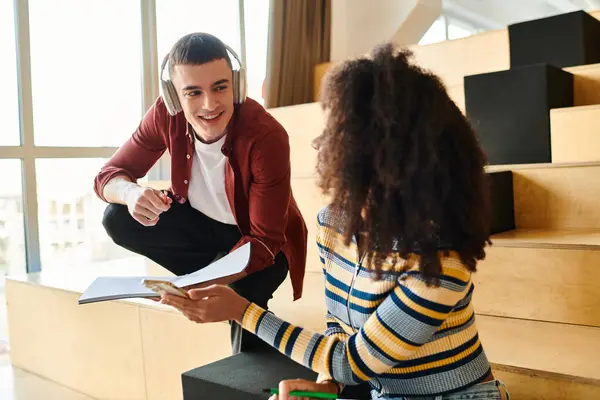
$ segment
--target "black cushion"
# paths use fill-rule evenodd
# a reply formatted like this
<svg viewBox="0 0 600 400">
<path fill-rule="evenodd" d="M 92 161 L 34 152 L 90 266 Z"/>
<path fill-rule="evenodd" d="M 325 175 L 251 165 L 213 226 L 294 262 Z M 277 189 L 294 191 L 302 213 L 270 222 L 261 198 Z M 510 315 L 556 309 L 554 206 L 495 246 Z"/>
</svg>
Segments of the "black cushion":
<svg viewBox="0 0 600 400">
<path fill-rule="evenodd" d="M 492 213 L 491 220 L 491 234 L 499 233 L 515 229 L 514 207 L 513 184 L 513 180 L 512 171 L 488 172 L 487 175 L 490 191 Z"/>
<path fill-rule="evenodd" d="M 550 109 L 573 106 L 573 75 L 559 68 L 544 64 L 538 64 L 502 71 L 468 76 L 464 77 L 466 115 L 477 134 L 491 165 L 508 164 L 545 163 L 551 162 L 550 123 Z"/>
<path fill-rule="evenodd" d="M 204 366 L 182 373 L 183 399 L 188 400 L 208 399 L 263 400 L 270 396 L 261 391 L 265 388 L 277 388 L 280 381 L 288 379 L 304 379 L 312 381 L 316 380 L 318 374 L 272 349 L 268 351 L 254 352 L 244 352 Z M 354 399 L 370 399 L 368 383 L 360 386 L 349 387 L 343 391 L 342 396 Z"/>
<path fill-rule="evenodd" d="M 540 63 L 546 63 L 561 67 L 600 63 L 600 21 L 583 11 L 574 12 L 515 24 L 508 26 L 510 49 L 510 66 L 514 67 Z"/>
</svg>

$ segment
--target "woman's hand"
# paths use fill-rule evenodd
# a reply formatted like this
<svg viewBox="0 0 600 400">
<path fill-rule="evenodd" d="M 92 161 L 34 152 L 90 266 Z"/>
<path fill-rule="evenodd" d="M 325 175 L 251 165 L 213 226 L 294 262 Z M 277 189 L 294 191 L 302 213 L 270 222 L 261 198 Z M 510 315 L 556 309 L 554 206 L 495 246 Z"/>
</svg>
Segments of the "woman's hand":
<svg viewBox="0 0 600 400">
<path fill-rule="evenodd" d="M 274 395 L 269 398 L 269 400 L 309 400 L 312 398 L 306 397 L 289 396 L 289 393 L 293 391 L 306 391 L 330 393 L 337 394 L 338 392 L 338 387 L 334 382 L 330 381 L 319 383 L 314 382 L 301 379 L 294 380 L 285 380 L 280 382 L 278 387 L 279 395 Z"/>
<path fill-rule="evenodd" d="M 240 322 L 250 302 L 237 294 L 234 290 L 227 286 L 219 285 L 213 285 L 206 288 L 188 290 L 189 299 L 169 294 L 163 294 L 161 303 L 172 306 L 177 309 L 185 316 L 192 321 L 199 323 L 218 322 L 232 320 Z"/>
</svg>

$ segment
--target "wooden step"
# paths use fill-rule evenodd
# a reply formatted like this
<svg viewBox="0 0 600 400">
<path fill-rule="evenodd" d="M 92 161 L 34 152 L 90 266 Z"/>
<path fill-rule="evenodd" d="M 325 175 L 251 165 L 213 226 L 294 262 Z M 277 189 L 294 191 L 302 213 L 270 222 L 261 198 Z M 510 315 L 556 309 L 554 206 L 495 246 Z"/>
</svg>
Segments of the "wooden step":
<svg viewBox="0 0 600 400">
<path fill-rule="evenodd" d="M 587 105 L 600 104 L 600 64 L 592 64 L 587 65 L 564 68 L 564 70 L 573 74 L 574 76 L 574 106 L 583 106 Z"/>
<path fill-rule="evenodd" d="M 39 274 L 6 278 L 7 313 L 13 365 L 95 398 L 120 400 L 181 399 L 181 372 L 218 360 L 231 354 L 229 327 L 226 323 L 201 325 L 191 322 L 172 308 L 147 300 L 121 300 L 78 306 L 77 300 L 84 289 L 98 275 L 127 275 L 134 276 L 157 275 L 158 265 L 144 263 L 139 265 L 122 266 L 120 270 L 86 268 L 44 271 Z M 163 269 L 158 275 L 169 274 Z"/>
<path fill-rule="evenodd" d="M 513 375 L 512 381 L 517 387 L 518 398 L 526 399 L 535 398 L 537 392 L 534 388 L 539 386 L 539 382 L 555 381 L 554 386 L 565 386 L 562 390 L 568 392 L 582 390 L 581 384 L 586 397 L 563 397 L 553 396 L 549 398 L 573 398 L 596 399 L 592 395 L 600 396 L 600 362 L 597 356 L 600 352 L 600 328 L 579 326 L 478 315 L 476 320 L 481 340 L 487 355 L 495 370 L 508 371 Z M 515 383 L 514 374 L 520 375 L 525 382 L 539 381 L 537 385 L 527 386 Z M 569 382 L 578 384 L 570 387 Z"/>
<path fill-rule="evenodd" d="M 589 162 L 600 161 L 600 104 L 565 108 L 551 110 L 551 138 L 552 162 Z M 598 96 L 600 97 L 600 88 L 597 89 Z"/>
<path fill-rule="evenodd" d="M 498 247 L 519 247 L 551 249 L 584 250 L 600 251 L 600 227 L 599 229 L 579 230 L 534 229 L 518 229 L 497 234 L 492 236 L 493 244 Z"/>
<path fill-rule="evenodd" d="M 539 371 L 496 364 L 492 364 L 493 371 L 496 378 L 501 380 L 509 388 L 510 394 L 512 400 L 563 400 L 567 399 L 590 400 L 594 400 L 600 398 L 600 386 L 594 384 L 579 382 L 568 376 L 562 376 L 557 374 L 539 373 Z"/>
<path fill-rule="evenodd" d="M 532 246 L 530 242 L 514 242 L 508 247 L 503 247 L 506 243 L 494 238 L 492 246 L 486 249 L 486 259 L 479 263 L 477 272 L 473 276 L 475 285 L 474 304 L 477 313 L 492 316 L 505 317 L 579 325 L 600 327 L 600 267 L 600 247 L 582 250 L 575 246 L 562 244 L 558 246 L 554 243 L 545 247 Z M 548 239 L 544 236 L 538 243 Z M 579 241 L 585 242 L 582 234 Z"/>
<path fill-rule="evenodd" d="M 600 163 L 570 163 L 566 164 L 548 164 L 538 165 L 490 167 L 487 171 L 497 171 L 509 169 L 513 171 L 513 184 L 515 219 L 516 227 L 521 229 L 586 230 L 600 228 L 600 208 L 597 200 L 600 196 Z"/>
</svg>

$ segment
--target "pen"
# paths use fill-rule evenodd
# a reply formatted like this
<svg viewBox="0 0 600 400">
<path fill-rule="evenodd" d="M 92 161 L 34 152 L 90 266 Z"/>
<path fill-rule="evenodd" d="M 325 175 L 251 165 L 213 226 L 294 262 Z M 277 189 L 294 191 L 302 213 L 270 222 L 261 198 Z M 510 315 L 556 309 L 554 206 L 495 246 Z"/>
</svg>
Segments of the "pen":
<svg viewBox="0 0 600 400">
<path fill-rule="evenodd" d="M 338 395 L 331 393 L 314 392 L 308 391 L 293 391 L 289 393 L 290 396 L 301 397 L 306 397 L 318 399 L 338 399 Z M 279 390 L 275 388 L 262 389 L 264 393 L 279 394 Z"/>
</svg>

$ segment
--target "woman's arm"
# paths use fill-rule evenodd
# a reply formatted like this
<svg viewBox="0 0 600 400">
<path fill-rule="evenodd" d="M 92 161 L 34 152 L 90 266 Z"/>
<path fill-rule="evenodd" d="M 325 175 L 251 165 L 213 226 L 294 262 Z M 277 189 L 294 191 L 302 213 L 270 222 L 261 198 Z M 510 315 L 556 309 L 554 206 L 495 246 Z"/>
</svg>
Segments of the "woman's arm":
<svg viewBox="0 0 600 400">
<path fill-rule="evenodd" d="M 471 286 L 470 274 L 458 260 L 446 259 L 444 263 L 440 287 L 428 287 L 417 272 L 410 272 L 405 279 L 399 279 L 394 290 L 379 306 L 360 330 L 343 341 L 335 337 L 314 333 L 299 327 L 293 326 L 254 304 L 250 304 L 246 310 L 241 321 L 244 328 L 252 332 L 287 356 L 315 371 L 331 376 L 335 380 L 344 384 L 359 384 L 387 371 L 392 368 L 402 368 L 401 361 L 409 358 L 424 344 L 429 340 L 441 325 L 456 303 L 466 296 Z"/>
</svg>

